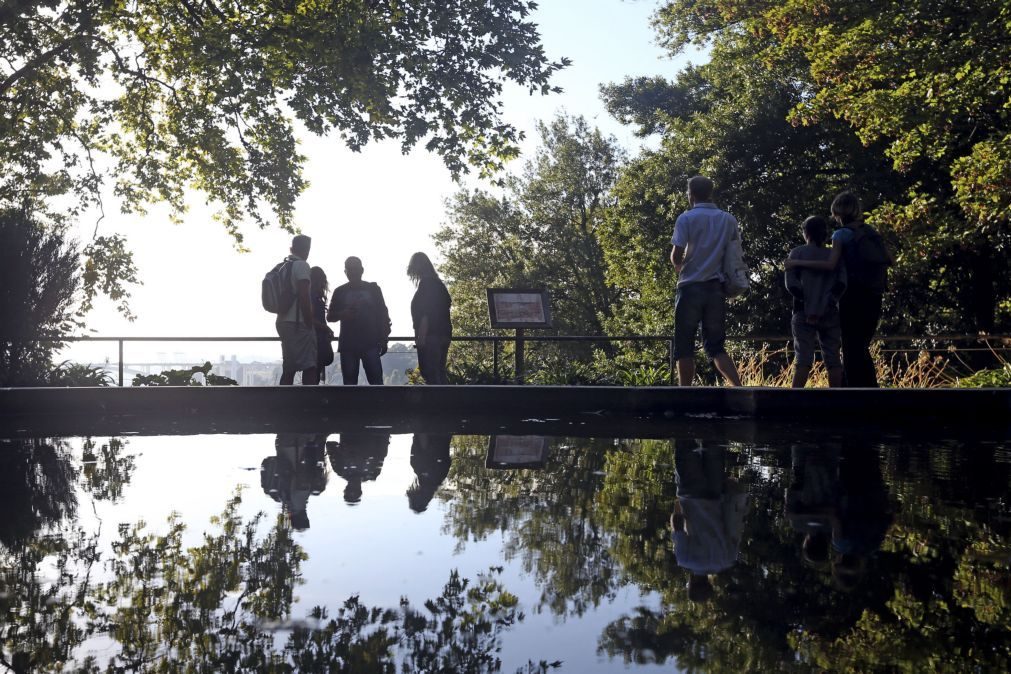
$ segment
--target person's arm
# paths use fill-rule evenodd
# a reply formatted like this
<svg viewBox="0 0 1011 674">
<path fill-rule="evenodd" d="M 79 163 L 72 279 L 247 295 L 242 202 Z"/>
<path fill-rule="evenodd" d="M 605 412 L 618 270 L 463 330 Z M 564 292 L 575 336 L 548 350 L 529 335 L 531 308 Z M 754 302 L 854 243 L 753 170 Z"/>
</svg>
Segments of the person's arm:
<svg viewBox="0 0 1011 674">
<path fill-rule="evenodd" d="M 672 246 L 670 254 L 670 260 L 677 273 L 680 274 L 683 266 L 689 237 L 687 232 L 688 226 L 682 214 L 676 221 L 671 240 Z"/>
<path fill-rule="evenodd" d="M 303 324 L 312 330 L 314 327 L 314 321 L 312 307 L 310 297 L 310 280 L 299 280 L 297 283 L 297 299 L 301 313 Z"/>
<path fill-rule="evenodd" d="M 341 320 L 338 309 L 339 305 L 338 300 L 341 293 L 337 291 L 335 291 L 332 296 L 326 316 L 326 320 L 329 322 L 336 322 Z"/>
<path fill-rule="evenodd" d="M 802 281 L 800 269 L 789 265 L 788 264 L 784 276 L 785 286 L 792 296 L 798 299 L 804 299 Z M 788 262 L 795 259 L 793 251 L 791 251 Z"/>
<path fill-rule="evenodd" d="M 674 267 L 676 272 L 680 274 L 684 261 L 685 249 L 684 247 L 676 245 L 672 247 L 670 254 L 670 260 Z"/>
<path fill-rule="evenodd" d="M 424 347 L 426 343 L 429 330 L 429 318 L 427 314 L 421 317 L 416 330 L 415 338 L 416 346 L 420 348 Z"/>
<path fill-rule="evenodd" d="M 825 260 L 806 260 L 788 259 L 785 264 L 787 269 L 792 269 L 798 267 L 819 270 L 830 271 L 835 270 L 841 258 L 843 245 L 840 240 L 834 239 L 829 258 Z"/>
</svg>

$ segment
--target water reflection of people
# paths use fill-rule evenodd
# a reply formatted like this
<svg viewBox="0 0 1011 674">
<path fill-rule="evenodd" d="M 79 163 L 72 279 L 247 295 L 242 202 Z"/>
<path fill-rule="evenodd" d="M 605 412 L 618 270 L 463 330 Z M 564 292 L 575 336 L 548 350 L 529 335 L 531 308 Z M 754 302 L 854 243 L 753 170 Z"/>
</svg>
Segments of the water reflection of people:
<svg viewBox="0 0 1011 674">
<path fill-rule="evenodd" d="M 407 492 L 409 507 L 416 513 L 424 512 L 440 486 L 448 474 L 451 462 L 450 449 L 452 435 L 416 433 L 413 438 L 410 463 L 416 475 L 416 479 Z"/>
<path fill-rule="evenodd" d="M 839 467 L 839 493 L 838 512 L 832 535 L 832 577 L 838 589 L 851 590 L 856 586 L 865 574 L 868 560 L 880 547 L 893 520 L 887 489 L 882 475 L 879 454 L 872 446 L 861 444 L 844 446 Z"/>
<path fill-rule="evenodd" d="M 307 510 L 309 496 L 322 493 L 326 486 L 327 478 L 323 461 L 326 435 L 307 433 L 279 433 L 275 441 L 275 456 L 266 457 L 261 464 L 261 485 L 265 493 L 284 506 L 293 528 L 299 531 L 308 529 L 310 525 Z"/>
<path fill-rule="evenodd" d="M 881 545 L 892 519 L 887 490 L 882 475 L 878 454 L 872 447 L 852 444 L 842 448 L 824 445 L 817 447 L 795 447 L 792 451 L 792 479 L 786 493 L 786 514 L 795 529 L 804 534 L 802 545 L 802 557 L 805 563 L 818 570 L 830 571 L 836 587 L 847 591 L 855 588 L 866 573 L 868 559 Z"/>
<path fill-rule="evenodd" d="M 830 558 L 830 548 L 833 525 L 836 518 L 839 488 L 838 482 L 839 448 L 828 444 L 820 446 L 796 446 L 791 449 L 791 482 L 786 491 L 786 516 L 794 528 L 804 536 L 801 546 L 803 560 L 807 565 L 820 570 L 827 569 Z"/>
<path fill-rule="evenodd" d="M 726 463 L 726 448 L 719 446 L 703 447 L 701 441 L 677 439 L 675 443 L 675 463 L 677 483 L 677 498 L 671 520 L 672 537 L 677 564 L 691 573 L 688 583 L 688 598 L 695 603 L 708 600 L 712 594 L 711 576 L 731 567 L 736 561 L 743 532 L 743 523 L 747 508 L 747 495 L 735 479 L 728 477 Z"/>
<path fill-rule="evenodd" d="M 333 470 L 347 482 L 344 492 L 344 500 L 351 505 L 361 502 L 363 482 L 377 479 L 382 469 L 388 450 L 391 434 L 369 433 L 343 433 L 338 442 L 326 442 L 326 448 Z"/>
</svg>

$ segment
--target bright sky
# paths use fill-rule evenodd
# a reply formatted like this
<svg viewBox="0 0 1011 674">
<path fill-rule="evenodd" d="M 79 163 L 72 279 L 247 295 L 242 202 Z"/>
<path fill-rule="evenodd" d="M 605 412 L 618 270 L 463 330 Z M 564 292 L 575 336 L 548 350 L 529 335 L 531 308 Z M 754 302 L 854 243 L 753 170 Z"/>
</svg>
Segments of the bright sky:
<svg viewBox="0 0 1011 674">
<path fill-rule="evenodd" d="M 444 201 L 458 189 L 439 158 L 420 150 L 403 157 L 396 143 L 375 143 L 358 155 L 344 148 L 339 139 L 305 135 L 301 149 L 308 159 L 305 173 L 311 185 L 297 203 L 296 226 L 314 239 L 309 264 L 322 266 L 329 276 L 331 288 L 344 282 L 343 260 L 351 254 L 363 258 L 366 279 L 380 283 L 390 307 L 394 336 L 412 335 L 409 306 L 414 289 L 404 273 L 410 254 L 419 250 L 436 255 L 431 236 L 445 221 Z M 128 237 L 145 284 L 133 290 L 134 324 L 122 319 L 106 301 L 88 317 L 88 330 L 99 336 L 274 336 L 273 319 L 260 307 L 259 288 L 263 274 L 286 254 L 291 237 L 279 229 L 244 229 L 250 253 L 236 254 L 229 237 L 204 208 L 193 207 L 182 225 L 171 225 L 165 208 L 156 206 L 144 217 L 121 215 L 113 198 L 107 197 L 101 233 L 121 232 Z M 640 75 L 674 75 L 685 62 L 669 60 L 655 44 L 650 19 L 657 4 L 655 0 L 543 0 L 533 18 L 539 25 L 549 59 L 568 57 L 574 62 L 553 80 L 565 93 L 532 97 L 516 86 L 505 93 L 505 118 L 526 132 L 525 156 L 536 146 L 535 124 L 562 111 L 583 115 L 630 150 L 641 142 L 608 115 L 599 97 L 598 85 Z M 89 217 L 79 225 L 82 241 L 90 237 L 95 219 Z M 214 347 L 206 357 L 213 359 L 226 350 Z M 509 167 L 514 172 L 521 168 L 523 157 Z M 193 194 L 192 204 L 202 204 L 201 195 Z"/>
</svg>

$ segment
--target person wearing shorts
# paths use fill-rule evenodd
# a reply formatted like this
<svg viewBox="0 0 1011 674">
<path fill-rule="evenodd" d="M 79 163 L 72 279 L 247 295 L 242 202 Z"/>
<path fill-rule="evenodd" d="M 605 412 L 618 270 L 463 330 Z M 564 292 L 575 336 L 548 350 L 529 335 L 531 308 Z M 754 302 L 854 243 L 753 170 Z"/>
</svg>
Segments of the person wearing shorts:
<svg viewBox="0 0 1011 674">
<path fill-rule="evenodd" d="M 842 343 L 839 304 L 839 300 L 846 288 L 846 269 L 842 264 L 831 270 L 821 270 L 792 266 L 786 272 L 786 287 L 793 297 L 794 310 L 791 323 L 795 350 L 795 369 L 792 386 L 803 389 L 807 382 L 814 362 L 816 346 L 820 345 L 830 387 L 840 387 L 843 383 L 843 371 L 840 353 Z M 811 216 L 804 221 L 802 228 L 806 244 L 791 250 L 788 260 L 828 260 L 832 251 L 824 246 L 828 237 L 828 223 L 823 217 Z"/>
<path fill-rule="evenodd" d="M 726 296 L 723 286 L 723 258 L 728 244 L 740 237 L 738 223 L 734 217 L 711 202 L 714 187 L 710 178 L 695 176 L 689 180 L 687 194 L 691 207 L 677 218 L 672 237 L 671 261 L 679 275 L 675 300 L 674 329 L 674 356 L 676 360 L 680 386 L 692 385 L 695 374 L 695 340 L 700 324 L 705 352 L 725 379 L 733 386 L 741 386 L 741 381 L 735 365 L 725 349 L 725 328 Z"/>
</svg>

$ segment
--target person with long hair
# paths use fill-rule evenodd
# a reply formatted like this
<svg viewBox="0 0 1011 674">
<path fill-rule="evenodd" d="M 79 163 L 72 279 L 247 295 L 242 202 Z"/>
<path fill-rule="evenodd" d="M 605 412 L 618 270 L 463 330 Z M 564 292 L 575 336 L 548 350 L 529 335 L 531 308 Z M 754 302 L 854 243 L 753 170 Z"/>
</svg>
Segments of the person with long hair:
<svg viewBox="0 0 1011 674">
<path fill-rule="evenodd" d="M 785 266 L 789 270 L 795 268 L 822 270 L 834 270 L 841 261 L 846 265 L 847 287 L 839 302 L 843 368 L 845 385 L 851 387 L 878 387 L 876 368 L 869 350 L 882 312 L 883 295 L 887 287 L 888 268 L 896 261 L 876 230 L 863 222 L 863 210 L 860 199 L 853 192 L 845 191 L 836 196 L 831 205 L 832 218 L 840 226 L 831 234 L 832 247 L 827 260 L 788 259 Z"/>
<path fill-rule="evenodd" d="M 448 383 L 446 366 L 452 331 L 450 315 L 451 298 L 445 285 L 439 277 L 431 261 L 425 253 L 417 252 L 410 259 L 407 269 L 407 275 L 414 283 L 417 289 L 411 303 L 411 308 L 419 366 L 425 384 L 444 385 Z"/>
<path fill-rule="evenodd" d="M 329 289 L 327 276 L 321 267 L 315 266 L 310 269 L 310 300 L 313 313 L 313 321 L 317 343 L 317 376 L 315 382 L 305 382 L 319 384 L 325 381 L 325 367 L 333 363 L 334 357 L 332 342 L 334 335 L 333 331 L 327 324 L 326 320 L 327 296 Z"/>
</svg>

